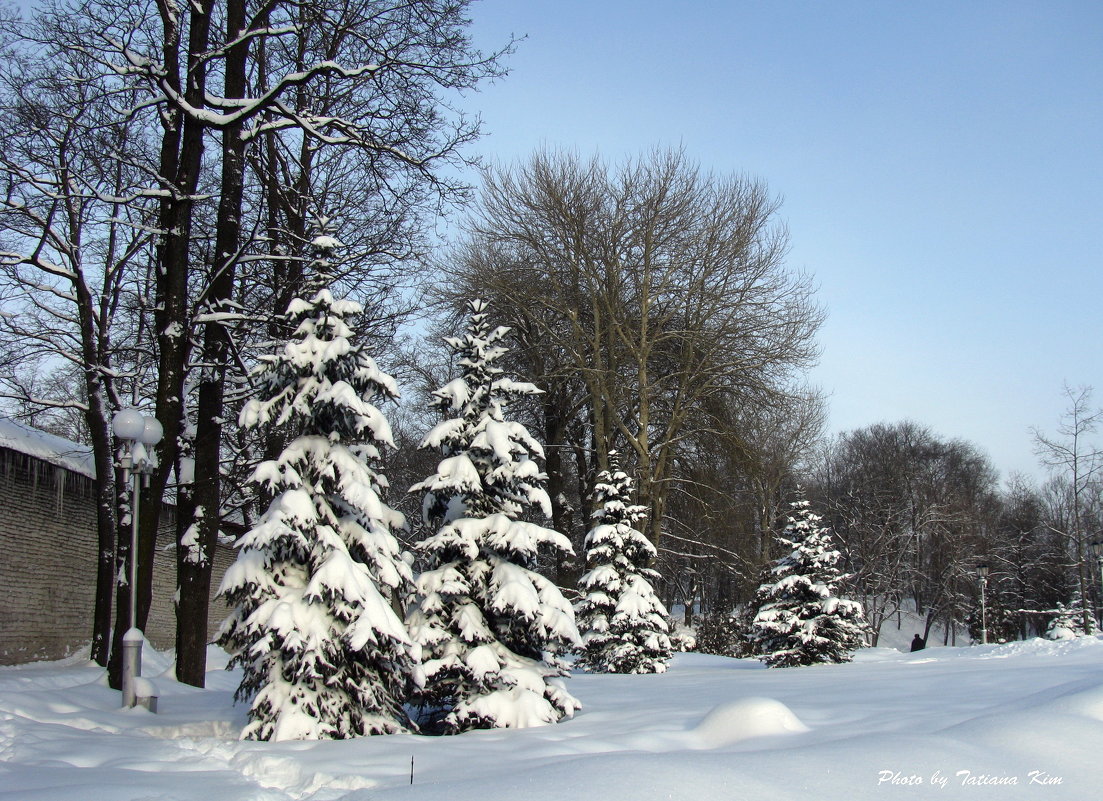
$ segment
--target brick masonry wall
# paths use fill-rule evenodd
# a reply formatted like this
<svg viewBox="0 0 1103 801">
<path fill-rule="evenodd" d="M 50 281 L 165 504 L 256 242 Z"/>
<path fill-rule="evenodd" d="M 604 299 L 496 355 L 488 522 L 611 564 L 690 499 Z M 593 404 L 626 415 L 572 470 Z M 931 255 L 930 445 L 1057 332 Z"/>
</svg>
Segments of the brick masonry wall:
<svg viewBox="0 0 1103 801">
<path fill-rule="evenodd" d="M 97 542 L 93 484 L 88 477 L 8 449 L 0 450 L 0 666 L 62 658 L 90 645 L 94 604 Z M 154 563 L 153 600 L 145 634 L 157 649 L 173 648 L 175 633 L 175 559 L 173 549 L 174 510 L 168 508 L 161 521 Z M 219 546 L 215 555 L 212 596 L 235 554 L 232 548 Z M 209 637 L 213 638 L 228 609 L 212 597 Z"/>
</svg>

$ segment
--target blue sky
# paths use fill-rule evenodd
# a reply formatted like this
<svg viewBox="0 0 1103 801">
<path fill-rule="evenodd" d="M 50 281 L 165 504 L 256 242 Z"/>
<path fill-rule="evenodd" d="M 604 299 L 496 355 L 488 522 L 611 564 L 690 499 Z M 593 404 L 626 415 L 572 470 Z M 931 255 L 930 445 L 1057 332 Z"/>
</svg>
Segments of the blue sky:
<svg viewBox="0 0 1103 801">
<path fill-rule="evenodd" d="M 1103 368 L 1100 363 L 1103 233 L 1103 4 L 1096 2 L 661 2 L 645 0 L 481 0 L 472 7 L 475 40 L 487 50 L 514 34 L 528 36 L 510 58 L 510 76 L 464 101 L 483 114 L 487 135 L 475 148 L 488 159 L 510 162 L 542 146 L 571 148 L 616 159 L 661 144 L 681 145 L 707 169 L 756 175 L 781 197 L 792 240 L 790 265 L 814 274 L 830 316 L 821 333 L 823 360 L 811 378 L 829 393 L 833 431 L 907 418 L 926 424 L 942 436 L 966 438 L 986 450 L 1005 477 L 1011 470 L 1038 474 L 1029 428 L 1054 429 L 1064 407 L 1062 383 L 1094 385 L 1103 404 Z"/>
</svg>

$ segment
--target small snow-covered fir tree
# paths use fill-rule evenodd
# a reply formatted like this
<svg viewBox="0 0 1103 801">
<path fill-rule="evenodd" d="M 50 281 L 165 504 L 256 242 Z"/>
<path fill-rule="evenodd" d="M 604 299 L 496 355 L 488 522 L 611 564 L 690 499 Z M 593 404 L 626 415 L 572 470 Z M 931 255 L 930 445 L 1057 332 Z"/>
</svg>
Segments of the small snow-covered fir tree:
<svg viewBox="0 0 1103 801">
<path fill-rule="evenodd" d="M 397 397 L 396 384 L 355 341 L 348 319 L 361 311 L 359 304 L 334 298 L 328 287 L 337 240 L 324 231 L 314 239 L 310 300 L 294 299 L 286 312 L 295 332 L 280 352 L 264 357 L 255 374 L 257 396 L 244 407 L 239 422 L 246 428 L 278 427 L 292 439 L 276 459 L 260 463 L 250 480 L 275 495 L 266 512 L 238 543 L 238 558 L 225 575 L 219 591 L 233 609 L 222 628 L 219 642 L 245 671 L 236 698 L 252 702 L 243 738 L 264 740 L 329 739 L 408 730 L 410 723 L 403 706 L 420 677 L 416 648 L 391 601 L 407 593 L 413 579 L 392 532 L 405 521 L 382 500 L 388 482 L 378 469 L 381 447 L 394 447 L 388 422 L 372 401 Z"/>
<path fill-rule="evenodd" d="M 1093 613 L 1086 613 L 1082 595 L 1076 591 L 1070 604 L 1058 603 L 1054 616 L 1046 627 L 1045 638 L 1052 640 L 1073 639 L 1077 637 L 1096 635 L 1098 629 Z M 1085 620 L 1089 622 L 1085 628 Z"/>
<path fill-rule="evenodd" d="M 1083 623 L 1074 612 L 1063 603 L 1058 603 L 1054 616 L 1047 625 L 1045 635 L 1046 639 L 1055 640 L 1072 639 L 1083 635 Z"/>
<path fill-rule="evenodd" d="M 837 586 L 843 577 L 839 569 L 840 554 L 832 545 L 830 529 L 820 525 L 821 518 L 813 513 L 808 502 L 803 500 L 792 503 L 793 511 L 786 528 L 777 538 L 785 554 L 773 563 L 766 582 L 759 587 L 753 607 L 756 611 L 747 636 L 750 647 L 771 667 L 785 667 L 828 662 L 837 663 L 850 661 L 853 651 L 865 644 L 866 625 L 861 603 L 836 596 Z"/>
<path fill-rule="evenodd" d="M 535 571 L 540 551 L 571 555 L 570 542 L 561 533 L 520 518 L 532 508 L 549 518 L 551 504 L 544 486 L 545 478 L 534 458 L 543 456 L 542 449 L 522 424 L 507 420 L 503 411 L 513 399 L 540 392 L 533 384 L 511 381 L 495 363 L 508 351 L 501 343 L 509 329 L 489 326 L 484 302 L 468 303 L 470 318 L 464 336 L 447 339 L 462 373 L 435 393 L 435 405 L 444 418 L 425 438 L 421 447 L 438 449 L 443 457 L 435 473 L 410 489 L 423 492 L 423 519 L 431 533 L 417 545 L 424 563 L 407 619 L 411 633 L 422 648 L 426 681 L 420 704 L 430 717 L 425 727 L 451 733 L 478 728 L 524 727 L 557 722 L 580 707 L 561 680 L 570 672 L 560 655 L 579 642 L 572 609 L 555 584 Z"/>
<path fill-rule="evenodd" d="M 599 473 L 593 493 L 594 523 L 585 540 L 587 572 L 578 580 L 581 599 L 574 608 L 583 643 L 577 664 L 593 672 L 628 673 L 664 673 L 672 651 L 666 610 L 655 594 L 651 582 L 659 575 L 647 566 L 657 553 L 651 542 L 635 527 L 646 515 L 646 507 L 631 504 L 631 478 L 620 469 L 616 452 L 610 452 L 610 470 Z"/>
</svg>

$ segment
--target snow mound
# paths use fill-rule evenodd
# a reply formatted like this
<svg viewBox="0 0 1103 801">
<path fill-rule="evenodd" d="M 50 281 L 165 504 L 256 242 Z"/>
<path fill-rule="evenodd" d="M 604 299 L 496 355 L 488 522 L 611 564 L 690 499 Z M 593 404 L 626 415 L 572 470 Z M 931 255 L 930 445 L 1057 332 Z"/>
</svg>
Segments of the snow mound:
<svg viewBox="0 0 1103 801">
<path fill-rule="evenodd" d="M 312 798 L 324 789 L 331 798 L 330 791 L 360 790 L 375 787 L 378 783 L 374 778 L 356 773 L 313 769 L 310 761 L 289 759 L 287 754 L 251 751 L 237 754 L 231 761 L 231 766 L 261 787 L 279 792 L 296 799 Z"/>
<path fill-rule="evenodd" d="M 693 730 L 701 748 L 718 748 L 752 738 L 768 736 L 803 733 L 809 730 L 786 705 L 772 698 L 758 697 L 749 697 L 716 706 L 705 715 Z"/>
</svg>

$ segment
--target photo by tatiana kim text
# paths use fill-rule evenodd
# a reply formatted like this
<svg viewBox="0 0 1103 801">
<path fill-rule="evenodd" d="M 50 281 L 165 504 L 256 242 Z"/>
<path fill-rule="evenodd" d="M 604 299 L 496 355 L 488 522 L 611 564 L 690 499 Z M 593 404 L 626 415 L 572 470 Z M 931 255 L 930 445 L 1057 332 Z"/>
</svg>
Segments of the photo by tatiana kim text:
<svg viewBox="0 0 1103 801">
<path fill-rule="evenodd" d="M 1027 786 L 1031 785 L 1046 786 L 1062 785 L 1064 781 L 1062 777 L 1040 770 L 1032 770 L 1022 774 L 993 774 L 962 769 L 946 773 L 941 770 L 936 770 L 928 776 L 891 770 L 880 770 L 877 774 L 877 786 L 917 786 L 926 785 L 939 789 L 949 786 L 974 787 L 1009 786 Z"/>
</svg>

